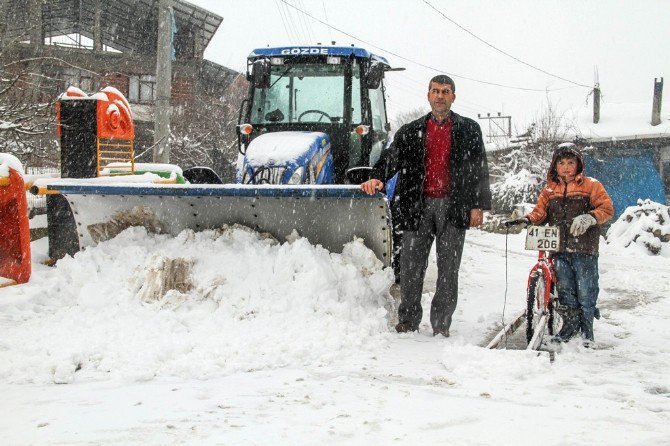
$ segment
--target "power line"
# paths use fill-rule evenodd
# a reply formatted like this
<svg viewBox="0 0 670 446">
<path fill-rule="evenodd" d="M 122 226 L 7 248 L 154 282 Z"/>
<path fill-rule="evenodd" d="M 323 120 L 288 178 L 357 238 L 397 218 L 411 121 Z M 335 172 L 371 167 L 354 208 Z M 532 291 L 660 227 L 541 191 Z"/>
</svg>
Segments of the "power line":
<svg viewBox="0 0 670 446">
<path fill-rule="evenodd" d="M 476 35 L 447 16 L 431 4 L 426 0 L 421 0 L 427 5 L 447 20 L 486 45 L 506 56 L 520 63 L 540 72 L 550 76 L 575 85 L 588 88 L 592 88 L 590 86 L 579 83 L 554 74 L 528 63 L 516 57 L 493 45 Z"/>
<path fill-rule="evenodd" d="M 289 41 L 289 42 L 293 42 L 293 40 L 288 28 L 287 25 L 284 15 L 282 7 L 279 2 L 275 0 L 276 5 L 278 9 L 282 23 L 285 29 L 286 34 Z"/>
<path fill-rule="evenodd" d="M 398 58 L 433 71 L 442 72 L 454 77 L 480 83 L 499 87 L 519 90 L 523 91 L 546 92 L 556 91 L 558 89 L 541 89 L 531 88 L 501 84 L 469 77 L 460 75 L 427 65 L 422 63 L 398 54 L 355 36 L 349 33 L 327 23 L 304 11 L 292 5 L 285 0 L 277 0 L 318 22 L 336 31 L 371 47 L 376 48 L 386 53 Z"/>
<path fill-rule="evenodd" d="M 328 25 L 328 18 L 325 5 L 324 0 L 322 0 L 322 6 L 324 14 L 325 24 L 327 27 L 329 34 L 329 36 L 331 41 L 333 40 L 332 37 L 330 25 Z"/>
<path fill-rule="evenodd" d="M 398 83 L 399 85 L 403 85 L 407 88 L 405 89 L 412 88 L 412 93 L 427 92 L 427 86 L 425 82 L 417 80 L 411 77 L 405 75 L 401 72 L 397 72 L 392 77 L 388 77 L 385 82 L 390 81 L 388 82 Z M 460 98 L 458 102 L 459 107 L 461 107 L 465 104 L 471 107 L 478 107 L 481 109 L 485 109 L 489 106 L 484 106 L 480 104 L 475 103 L 471 101 Z M 401 82 L 399 80 L 404 79 L 413 84 L 417 87 L 412 87 Z"/>
<path fill-rule="evenodd" d="M 279 1 L 275 0 L 282 16 L 282 20 L 285 20 L 285 27 L 289 36 L 289 39 L 292 44 L 299 44 L 302 39 L 300 35 L 297 27 L 294 22 L 293 16 L 285 1 L 281 0 Z M 287 4 L 292 7 L 294 5 Z"/>
<path fill-rule="evenodd" d="M 296 32 L 297 40 L 298 43 L 303 42 L 307 40 L 305 29 L 302 22 L 299 16 L 296 20 L 294 16 L 294 11 L 290 11 L 287 7 L 287 14 L 290 18 L 291 23 L 292 23 Z M 292 3 L 288 3 L 289 5 L 294 6 Z"/>
<path fill-rule="evenodd" d="M 315 42 L 313 31 L 311 26 L 311 22 L 307 21 L 305 16 L 304 15 L 300 15 L 300 19 L 301 18 L 306 30 L 307 36 L 310 42 Z M 299 4 L 302 9 L 306 9 L 305 4 L 304 6 L 303 0 L 297 0 L 298 6 Z"/>
</svg>

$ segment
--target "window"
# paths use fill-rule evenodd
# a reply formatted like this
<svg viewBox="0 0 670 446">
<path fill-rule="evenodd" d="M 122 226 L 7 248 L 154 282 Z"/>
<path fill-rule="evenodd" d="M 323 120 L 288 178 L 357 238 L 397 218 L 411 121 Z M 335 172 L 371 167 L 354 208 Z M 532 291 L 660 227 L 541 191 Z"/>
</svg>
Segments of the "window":
<svg viewBox="0 0 670 446">
<path fill-rule="evenodd" d="M 304 122 L 341 123 L 343 119 L 344 99 L 344 65 L 291 64 L 285 65 L 273 66 L 271 70 L 271 87 L 267 89 L 256 89 L 254 93 L 251 123 L 283 123 Z M 360 121 L 360 110 L 354 109 L 354 121 Z M 354 81 L 354 91 L 358 91 L 360 88 L 357 77 Z"/>
<path fill-rule="evenodd" d="M 143 75 L 139 76 L 129 76 L 129 101 L 134 102 L 146 103 L 155 101 L 156 80 L 154 75 Z"/>
<path fill-rule="evenodd" d="M 90 72 L 74 68 L 67 67 L 62 69 L 60 73 L 60 78 L 65 82 L 65 88 L 72 86 L 79 88 L 85 92 L 90 93 L 93 89 L 93 80 Z"/>
<path fill-rule="evenodd" d="M 372 127 L 374 131 L 385 131 L 384 127 L 387 120 L 383 95 L 383 87 L 381 83 L 379 88 L 369 90 L 369 95 L 371 107 Z"/>
</svg>

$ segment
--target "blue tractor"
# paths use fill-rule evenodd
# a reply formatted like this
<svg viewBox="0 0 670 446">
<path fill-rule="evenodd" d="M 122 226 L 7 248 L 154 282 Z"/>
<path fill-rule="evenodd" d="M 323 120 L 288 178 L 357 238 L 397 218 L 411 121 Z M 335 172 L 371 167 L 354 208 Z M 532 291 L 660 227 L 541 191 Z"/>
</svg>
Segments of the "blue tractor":
<svg viewBox="0 0 670 446">
<path fill-rule="evenodd" d="M 250 82 L 249 94 L 241 109 L 238 130 L 240 156 L 238 162 L 238 182 L 249 184 L 334 184 L 358 183 L 365 178 L 369 169 L 378 159 L 388 140 L 390 127 L 387 119 L 383 80 L 384 72 L 393 70 L 385 58 L 372 54 L 363 48 L 347 47 L 312 46 L 264 48 L 254 50 L 247 59 L 247 77 Z"/>
</svg>

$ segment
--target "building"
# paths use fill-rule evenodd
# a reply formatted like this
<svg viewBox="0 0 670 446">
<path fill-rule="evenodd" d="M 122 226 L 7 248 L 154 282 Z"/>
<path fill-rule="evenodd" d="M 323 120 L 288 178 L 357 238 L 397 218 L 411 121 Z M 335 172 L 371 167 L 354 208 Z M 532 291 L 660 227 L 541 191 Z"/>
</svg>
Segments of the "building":
<svg viewBox="0 0 670 446">
<path fill-rule="evenodd" d="M 602 182 L 614 200 L 616 216 L 621 215 L 626 207 L 635 205 L 638 199 L 648 199 L 665 204 L 670 204 L 670 120 L 662 117 L 661 101 L 662 83 L 655 80 L 653 100 L 647 103 L 615 103 L 603 102 L 600 106 L 598 119 L 594 119 L 593 106 L 585 104 L 579 108 L 565 113 L 562 124 L 563 140 L 575 142 L 583 151 L 588 175 L 594 176 Z M 525 138 L 515 138 L 502 148 L 492 145 L 487 148 L 489 163 L 495 163 L 513 150 L 519 148 Z M 524 137 L 531 138 L 530 134 Z"/>
<path fill-rule="evenodd" d="M 87 92 L 94 92 L 107 86 L 114 86 L 131 101 L 136 129 L 136 153 L 140 154 L 153 144 L 154 102 L 156 98 L 156 44 L 158 32 L 158 0 L 0 0 L 0 36 L 1 48 L 0 61 L 6 73 L 30 73 L 31 77 L 18 81 L 25 87 L 35 87 L 32 100 L 39 102 L 51 102 L 71 84 Z M 182 0 L 170 0 L 173 12 L 172 113 L 173 129 L 189 129 L 189 111 L 199 109 L 236 108 L 239 104 L 228 99 L 232 87 L 244 88 L 245 79 L 235 71 L 204 59 L 203 53 L 222 21 L 222 17 Z M 201 130 L 204 123 L 196 117 L 191 116 Z"/>
</svg>

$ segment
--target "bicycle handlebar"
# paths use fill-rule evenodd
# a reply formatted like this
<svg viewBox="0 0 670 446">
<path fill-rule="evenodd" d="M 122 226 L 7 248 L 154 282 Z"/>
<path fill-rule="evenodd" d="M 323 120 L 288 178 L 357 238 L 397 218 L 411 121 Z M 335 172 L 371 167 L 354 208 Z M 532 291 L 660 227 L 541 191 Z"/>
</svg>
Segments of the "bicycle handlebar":
<svg viewBox="0 0 670 446">
<path fill-rule="evenodd" d="M 503 222 L 504 227 L 509 227 L 523 224 L 527 224 L 526 225 L 530 223 L 529 219 L 524 217 L 525 218 L 513 219 L 515 220 L 510 220 Z"/>
</svg>

